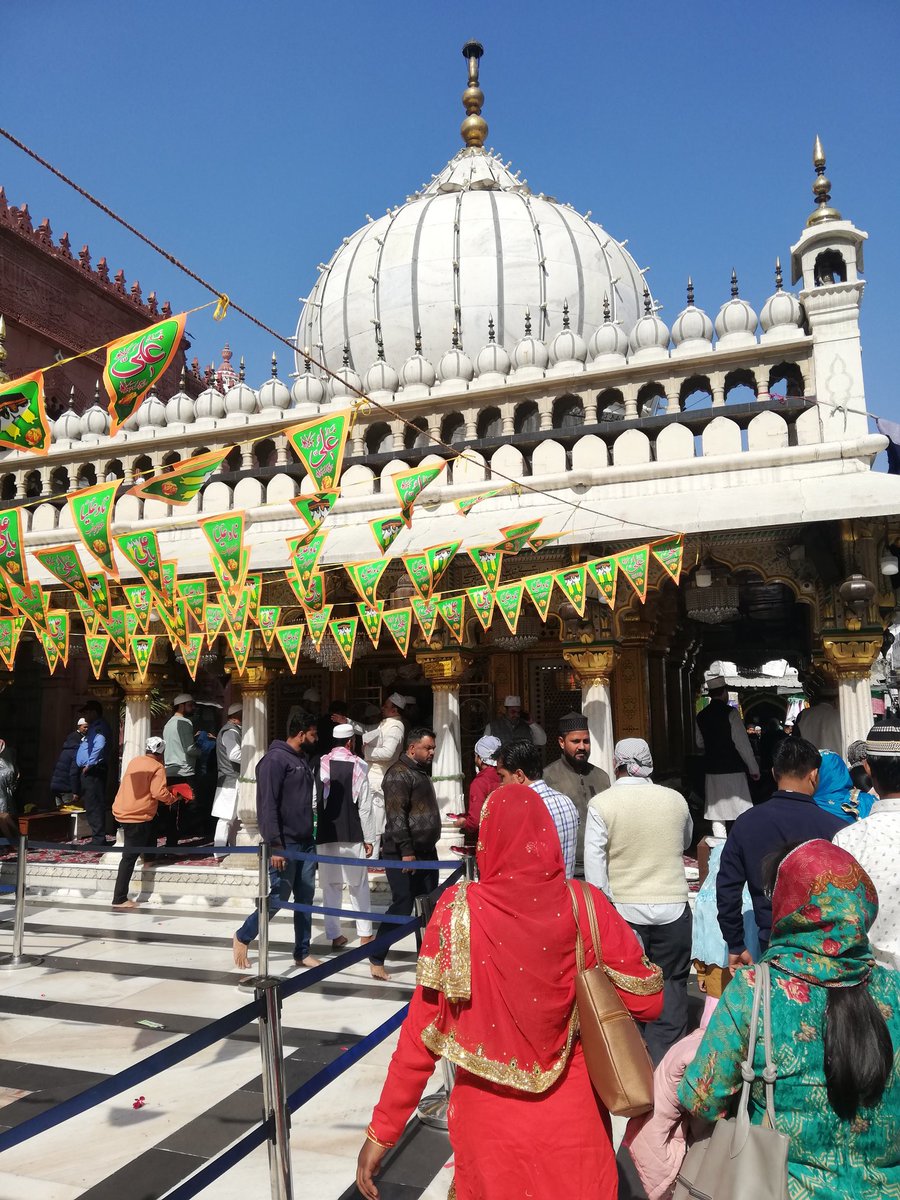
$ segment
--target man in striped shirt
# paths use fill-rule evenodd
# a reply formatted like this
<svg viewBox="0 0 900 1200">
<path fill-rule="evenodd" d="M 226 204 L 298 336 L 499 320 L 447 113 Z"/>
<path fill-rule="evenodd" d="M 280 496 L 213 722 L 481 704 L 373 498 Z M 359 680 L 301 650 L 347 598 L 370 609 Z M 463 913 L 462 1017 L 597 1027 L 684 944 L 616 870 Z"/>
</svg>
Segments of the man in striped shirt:
<svg viewBox="0 0 900 1200">
<path fill-rule="evenodd" d="M 571 878 L 574 874 L 579 821 L 577 808 L 569 797 L 549 786 L 542 778 L 541 750 L 530 741 L 516 740 L 501 747 L 497 754 L 497 768 L 503 784 L 516 783 L 531 787 L 543 800 L 557 828 L 565 864 L 566 875 Z"/>
</svg>

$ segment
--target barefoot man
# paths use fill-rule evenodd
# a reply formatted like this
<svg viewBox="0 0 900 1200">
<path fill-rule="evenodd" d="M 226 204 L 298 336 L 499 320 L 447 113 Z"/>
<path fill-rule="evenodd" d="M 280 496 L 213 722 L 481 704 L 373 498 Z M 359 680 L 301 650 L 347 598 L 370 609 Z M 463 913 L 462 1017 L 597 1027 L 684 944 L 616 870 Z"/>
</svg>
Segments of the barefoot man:
<svg viewBox="0 0 900 1200">
<path fill-rule="evenodd" d="M 290 717 L 287 739 L 275 739 L 256 767 L 256 801 L 258 824 L 262 840 L 268 844 L 270 855 L 269 917 L 276 911 L 275 901 L 293 899 L 294 903 L 311 905 L 314 897 L 316 862 L 286 858 L 283 853 L 286 848 L 315 853 L 313 818 L 314 776 L 309 756 L 303 752 L 304 747 L 314 748 L 317 739 L 316 719 L 306 712 L 296 711 Z M 297 966 L 313 967 L 321 964 L 310 952 L 311 913 L 293 912 L 295 938 L 294 959 Z M 233 954 L 235 964 L 241 968 L 249 967 L 248 946 L 258 936 L 258 914 L 255 910 L 234 935 Z"/>
</svg>

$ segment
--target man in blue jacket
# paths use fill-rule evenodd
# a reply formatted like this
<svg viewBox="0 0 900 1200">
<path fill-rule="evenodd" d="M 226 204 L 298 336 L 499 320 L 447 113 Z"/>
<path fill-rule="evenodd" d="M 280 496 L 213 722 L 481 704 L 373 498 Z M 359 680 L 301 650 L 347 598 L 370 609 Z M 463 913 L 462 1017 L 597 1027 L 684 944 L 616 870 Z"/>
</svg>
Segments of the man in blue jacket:
<svg viewBox="0 0 900 1200">
<path fill-rule="evenodd" d="M 91 832 L 91 845 L 107 846 L 106 828 L 107 806 L 106 796 L 108 769 L 112 747 L 112 733 L 108 722 L 104 719 L 102 707 L 97 701 L 92 700 L 83 705 L 82 714 L 88 722 L 87 734 L 78 747 L 75 760 L 79 778 L 79 791 Z"/>
<path fill-rule="evenodd" d="M 763 954 L 770 939 L 772 919 L 771 898 L 764 893 L 761 865 L 766 857 L 786 844 L 800 843 L 813 839 L 831 840 L 837 831 L 845 827 L 843 820 L 818 807 L 812 798 L 817 788 L 821 755 L 814 745 L 801 738 L 785 738 L 774 751 L 772 772 L 777 788 L 769 800 L 745 812 L 737 818 L 723 848 L 716 884 L 719 926 L 728 947 L 730 969 L 753 961 L 745 946 L 741 896 L 744 884 L 748 885 Z"/>
<path fill-rule="evenodd" d="M 286 858 L 283 851 L 288 848 L 315 854 L 314 823 L 314 775 L 308 751 L 317 745 L 316 719 L 305 712 L 294 712 L 289 722 L 287 740 L 275 739 L 256 767 L 256 803 L 259 831 L 270 852 L 270 878 L 269 917 L 275 913 L 278 899 L 311 906 L 314 897 L 316 862 Z M 310 954 L 311 913 L 294 912 L 295 947 L 293 956 L 297 966 L 312 967 L 320 965 L 320 961 Z M 249 966 L 248 947 L 258 934 L 258 912 L 254 910 L 233 937 L 234 964 L 243 969 Z"/>
</svg>

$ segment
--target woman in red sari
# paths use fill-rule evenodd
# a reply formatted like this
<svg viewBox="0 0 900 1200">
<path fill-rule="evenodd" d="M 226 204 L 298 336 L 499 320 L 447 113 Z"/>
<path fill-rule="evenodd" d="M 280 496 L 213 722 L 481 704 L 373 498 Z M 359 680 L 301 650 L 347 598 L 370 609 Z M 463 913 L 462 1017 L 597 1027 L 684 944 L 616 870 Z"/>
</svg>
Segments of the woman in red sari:
<svg viewBox="0 0 900 1200">
<path fill-rule="evenodd" d="M 397 1141 L 441 1055 L 458 1066 L 448 1117 L 456 1177 L 450 1195 L 458 1200 L 547 1200 L 564 1190 L 567 1200 L 616 1200 L 617 1178 L 608 1114 L 591 1085 L 579 1041 L 575 1008 L 576 926 L 558 834 L 543 800 L 529 787 L 508 784 L 494 791 L 484 806 L 477 850 L 479 882 L 452 887 L 444 893 L 426 930 L 418 965 L 416 990 L 358 1161 L 357 1187 L 368 1200 L 378 1200 L 374 1180 L 385 1152 Z M 661 973 L 644 958 L 636 936 L 599 891 L 590 888 L 600 930 L 603 965 L 627 1008 L 639 1022 L 659 1017 L 663 1001 Z M 580 889 L 576 889 L 588 968 L 594 964 L 587 914 Z"/>
</svg>

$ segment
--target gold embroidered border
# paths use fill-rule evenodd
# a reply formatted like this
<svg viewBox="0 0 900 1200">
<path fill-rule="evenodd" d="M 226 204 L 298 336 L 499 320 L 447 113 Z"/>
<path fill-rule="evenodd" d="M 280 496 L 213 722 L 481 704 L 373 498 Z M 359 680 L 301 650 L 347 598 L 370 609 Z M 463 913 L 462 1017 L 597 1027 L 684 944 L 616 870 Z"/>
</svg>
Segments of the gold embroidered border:
<svg viewBox="0 0 900 1200">
<path fill-rule="evenodd" d="M 449 924 L 449 950 L 445 961 L 444 938 L 440 936 L 441 948 L 437 956 L 433 957 L 420 956 L 417 964 L 416 979 L 418 984 L 442 992 L 448 1001 L 455 1002 L 471 999 L 471 970 L 469 909 L 466 895 L 467 881 L 462 881 L 457 887 L 457 891 L 450 907 Z"/>
<path fill-rule="evenodd" d="M 655 994 L 663 990 L 664 983 L 663 974 L 660 968 L 650 962 L 646 956 L 642 956 L 642 963 L 652 974 L 646 978 L 629 975 L 615 970 L 605 963 L 601 964 L 605 972 L 616 987 L 635 995 L 648 995 Z"/>
</svg>

